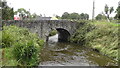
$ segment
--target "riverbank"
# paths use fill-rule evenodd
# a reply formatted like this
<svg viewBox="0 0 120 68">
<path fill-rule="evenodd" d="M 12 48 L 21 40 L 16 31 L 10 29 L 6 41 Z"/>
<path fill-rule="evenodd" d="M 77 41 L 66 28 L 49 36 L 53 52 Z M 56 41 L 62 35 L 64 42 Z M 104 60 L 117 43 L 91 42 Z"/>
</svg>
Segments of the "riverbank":
<svg viewBox="0 0 120 68">
<path fill-rule="evenodd" d="M 45 44 L 41 52 L 41 58 L 42 58 L 40 63 L 39 66 L 89 66 L 87 67 L 92 66 L 117 66 L 117 62 L 111 59 L 96 52 L 92 50 L 87 47 L 83 46 L 81 46 L 78 44 L 71 43 L 67 42 L 57 42 L 58 38 L 58 34 L 50 37 L 49 38 L 49 39 L 47 43 L 48 44 Z"/>
<path fill-rule="evenodd" d="M 120 26 L 120 25 L 116 23 L 108 22 L 95 21 L 93 22 L 78 22 L 80 23 L 84 23 L 84 25 L 82 26 L 78 26 L 78 29 L 74 35 L 73 34 L 70 40 L 72 42 L 77 43 L 81 45 L 86 45 L 84 46 L 89 47 L 96 51 L 101 53 L 102 54 L 107 56 L 113 58 L 113 59 L 118 61 L 118 48 L 119 50 L 118 43 L 118 26 Z"/>
<path fill-rule="evenodd" d="M 21 28 L 16 26 L 3 26 L 3 30 L 1 32 L 0 30 L 0 34 L 2 37 L 0 40 L 1 41 L 0 45 L 1 45 L 0 51 L 2 55 L 2 57 L 0 59 L 1 60 L 0 63 L 1 65 L 0 66 L 33 66 L 38 65 L 40 60 L 39 55 L 41 49 L 44 43 L 44 41 L 40 39 L 39 39 L 38 35 L 33 33 L 29 32 L 29 30 L 25 28 Z"/>
</svg>

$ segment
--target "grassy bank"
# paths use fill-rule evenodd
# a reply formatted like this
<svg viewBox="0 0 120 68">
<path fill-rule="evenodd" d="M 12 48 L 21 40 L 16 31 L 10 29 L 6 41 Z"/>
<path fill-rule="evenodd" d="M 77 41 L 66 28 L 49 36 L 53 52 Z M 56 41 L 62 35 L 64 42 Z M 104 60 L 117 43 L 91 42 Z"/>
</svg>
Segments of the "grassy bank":
<svg viewBox="0 0 120 68">
<path fill-rule="evenodd" d="M 18 27 L 14 26 L 4 26 L 2 32 L 1 30 L 0 34 L 2 34 L 2 39 L 0 39 L 0 41 L 3 41 L 0 44 L 1 44 L 0 47 L 3 47 L 0 50 L 2 53 L 2 57 L 0 63 L 2 63 L 2 66 L 31 66 L 38 65 L 39 61 L 40 61 L 39 54 L 43 44 L 44 44 L 44 41 L 40 39 L 39 39 L 38 35 L 30 32 L 29 31 L 28 29 Z"/>
<path fill-rule="evenodd" d="M 118 28 L 120 25 L 119 25 L 115 23 L 105 22 L 96 21 L 94 22 L 88 22 L 88 23 L 86 22 L 83 26 L 79 26 L 78 30 L 76 32 L 71 38 L 71 42 L 79 43 L 80 45 L 84 45 L 88 47 L 90 47 L 104 55 L 106 55 L 116 60 L 118 60 L 118 47 L 119 49 L 118 44 L 118 33 L 119 35 L 118 30 Z"/>
</svg>

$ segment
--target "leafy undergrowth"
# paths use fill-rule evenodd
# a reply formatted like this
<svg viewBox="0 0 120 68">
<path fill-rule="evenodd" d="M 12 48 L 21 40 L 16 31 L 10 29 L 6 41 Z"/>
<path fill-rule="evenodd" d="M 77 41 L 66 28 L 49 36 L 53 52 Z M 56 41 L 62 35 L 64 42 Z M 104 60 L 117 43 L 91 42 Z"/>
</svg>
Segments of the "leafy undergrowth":
<svg viewBox="0 0 120 68">
<path fill-rule="evenodd" d="M 103 54 L 113 58 L 117 60 L 118 60 L 118 47 L 119 49 L 118 44 L 118 33 L 119 35 L 118 31 L 118 27 L 119 25 L 114 23 L 104 22 L 96 22 L 91 24 L 94 24 L 96 28 L 92 31 L 86 34 L 86 38 L 88 43 L 89 43 L 89 47 L 90 45 L 93 49 L 94 48 L 98 50 Z"/>
<path fill-rule="evenodd" d="M 77 43 L 81 45 L 85 45 L 86 43 L 86 34 L 94 29 L 95 29 L 95 27 L 89 23 L 87 22 L 82 22 L 80 21 L 77 27 L 78 27 L 78 28 L 75 33 L 71 36 L 70 41 L 70 42 Z"/>
<path fill-rule="evenodd" d="M 114 60 L 118 60 L 118 48 L 119 50 L 118 43 L 118 33 L 119 35 L 118 30 L 118 28 L 120 25 L 116 23 L 105 22 L 101 22 L 97 21 L 99 22 L 95 21 L 97 22 L 86 23 L 86 25 L 81 26 L 83 27 L 79 26 L 79 28 L 76 32 L 71 38 L 71 41 L 77 43 L 84 45 L 87 45 L 85 46 L 90 47 L 94 49 L 99 51 L 101 54 L 106 55 L 110 57 L 116 59 Z"/>
<path fill-rule="evenodd" d="M 12 49 L 13 48 L 3 48 L 1 49 L 2 53 L 1 63 L 2 65 L 0 66 L 17 66 L 18 64 L 18 62 L 13 58 Z"/>
<path fill-rule="evenodd" d="M 4 26 L 2 32 L 1 31 L 0 33 L 2 33 L 2 42 L 0 46 L 2 51 L 2 66 L 33 66 L 38 65 L 40 58 L 39 59 L 39 54 L 43 44 L 44 44 L 44 41 L 40 39 L 39 39 L 38 35 L 35 34 L 28 31 L 27 29 L 14 26 Z"/>
</svg>

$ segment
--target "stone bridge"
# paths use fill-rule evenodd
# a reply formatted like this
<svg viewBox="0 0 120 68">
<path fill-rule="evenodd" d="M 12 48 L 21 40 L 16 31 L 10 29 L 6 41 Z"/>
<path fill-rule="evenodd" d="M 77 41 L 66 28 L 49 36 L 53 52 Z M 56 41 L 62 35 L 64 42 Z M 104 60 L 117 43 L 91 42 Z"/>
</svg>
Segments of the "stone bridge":
<svg viewBox="0 0 120 68">
<path fill-rule="evenodd" d="M 8 25 L 6 26 L 11 25 L 16 25 L 16 26 L 28 28 L 31 32 L 36 33 L 38 33 L 39 37 L 44 39 L 45 41 L 46 37 L 48 37 L 49 34 L 51 30 L 56 29 L 58 32 L 58 40 L 61 41 L 68 41 L 71 35 L 75 32 L 77 28 L 76 29 L 77 24 L 78 23 L 74 21 L 62 20 L 20 20 L 18 21 L 2 21 L 2 25 Z"/>
</svg>

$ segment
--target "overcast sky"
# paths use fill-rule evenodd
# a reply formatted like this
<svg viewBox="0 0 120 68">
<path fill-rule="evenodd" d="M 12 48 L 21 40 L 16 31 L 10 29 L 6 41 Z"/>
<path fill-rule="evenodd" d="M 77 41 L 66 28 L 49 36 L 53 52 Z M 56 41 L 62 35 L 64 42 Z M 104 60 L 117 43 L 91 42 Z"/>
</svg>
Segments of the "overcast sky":
<svg viewBox="0 0 120 68">
<path fill-rule="evenodd" d="M 45 14 L 47 16 L 53 16 L 54 14 L 57 15 L 61 16 L 64 12 L 70 12 L 68 13 L 76 12 L 80 14 L 81 13 L 87 13 L 91 16 L 89 17 L 92 18 L 92 14 L 93 0 L 7 0 L 9 6 L 14 7 L 14 11 L 18 9 L 19 8 L 26 8 L 24 9 L 29 10 L 29 8 L 31 13 L 35 13 L 39 15 L 41 14 L 43 15 Z M 116 9 L 118 5 L 118 3 L 120 0 L 95 0 L 95 16 L 105 10 L 104 9 L 105 4 L 108 4 L 109 7 L 113 6 L 115 10 L 116 10 Z M 110 16 L 114 16 L 116 14 L 114 13 Z"/>
</svg>

